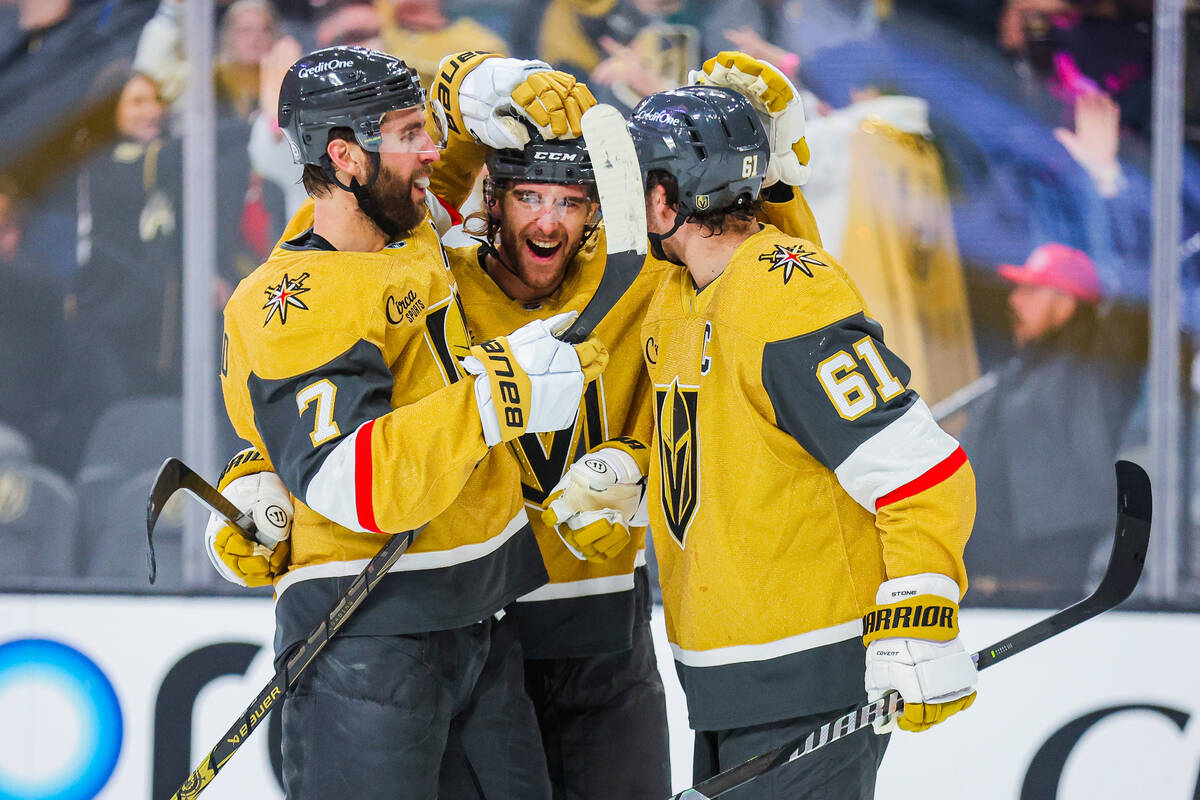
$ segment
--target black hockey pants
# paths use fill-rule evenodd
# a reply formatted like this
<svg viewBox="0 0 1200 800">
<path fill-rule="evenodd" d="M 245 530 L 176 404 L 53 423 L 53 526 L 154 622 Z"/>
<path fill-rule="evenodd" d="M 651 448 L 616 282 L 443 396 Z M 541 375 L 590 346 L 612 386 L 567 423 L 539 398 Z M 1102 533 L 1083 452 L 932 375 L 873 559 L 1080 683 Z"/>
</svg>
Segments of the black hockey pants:
<svg viewBox="0 0 1200 800">
<path fill-rule="evenodd" d="M 489 800 L 549 800 L 550 794 L 544 756 L 533 710 L 522 683 L 522 655 L 514 623 L 490 619 L 463 628 L 410 635 L 334 637 L 283 701 L 282 741 L 284 782 L 289 800 L 429 800 L 460 797 L 452 787 L 470 785 Z"/>
<path fill-rule="evenodd" d="M 876 775 L 890 735 L 878 735 L 868 730 L 845 737 L 723 795 L 730 800 L 873 800 Z M 778 747 L 850 709 L 836 709 L 828 712 L 759 725 L 720 731 L 695 731 L 693 779 L 697 783 L 758 755 Z"/>
</svg>

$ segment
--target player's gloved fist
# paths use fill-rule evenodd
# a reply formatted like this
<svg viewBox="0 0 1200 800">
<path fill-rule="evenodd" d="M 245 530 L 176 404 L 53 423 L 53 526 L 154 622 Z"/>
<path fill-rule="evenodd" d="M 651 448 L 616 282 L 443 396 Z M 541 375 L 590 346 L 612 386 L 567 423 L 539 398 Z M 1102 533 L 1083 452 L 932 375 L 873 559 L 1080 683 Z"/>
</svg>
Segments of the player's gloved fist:
<svg viewBox="0 0 1200 800">
<path fill-rule="evenodd" d="M 212 563 L 222 577 L 235 584 L 252 587 L 270 584 L 287 569 L 289 550 L 288 542 L 294 510 L 290 494 L 266 460 L 254 448 L 247 448 L 234 456 L 225 469 L 218 483 L 218 488 L 227 499 L 239 508 L 250 512 L 255 524 L 257 541 L 251 541 L 222 517 L 214 513 L 210 514 L 205 533 L 206 550 Z"/>
<path fill-rule="evenodd" d="M 762 116 L 771 148 L 771 155 L 763 185 L 767 187 L 781 181 L 792 186 L 802 186 L 809 177 L 809 151 L 805 136 L 805 124 L 802 100 L 789 79 L 772 64 L 737 51 L 722 51 L 715 57 L 705 61 L 700 71 L 693 71 L 688 75 L 691 82 L 731 88 L 746 96 Z"/>
<path fill-rule="evenodd" d="M 949 577 L 933 572 L 887 580 L 880 585 L 874 606 L 863 616 L 864 642 L 867 646 L 865 682 L 869 702 L 892 690 L 898 691 L 904 701 L 904 713 L 897 721 L 874 723 L 877 733 L 889 732 L 896 725 L 910 731 L 924 730 L 969 707 L 976 698 L 977 669 L 958 637 L 958 585 Z"/>
<path fill-rule="evenodd" d="M 511 96 L 518 112 L 534 124 L 543 138 L 573 138 L 582 135 L 582 114 L 597 103 L 587 86 L 576 81 L 572 75 L 558 71 L 531 72 L 525 81 L 512 90 Z"/>
<path fill-rule="evenodd" d="M 548 506 L 542 513 L 543 522 L 554 528 L 568 548 L 578 559 L 596 562 L 606 561 L 621 552 L 630 541 L 630 525 L 645 524 L 644 488 L 645 480 L 641 468 L 629 453 L 615 447 L 601 447 L 574 463 L 548 496 Z"/>
<path fill-rule="evenodd" d="M 480 143 L 498 149 L 521 149 L 529 140 L 529 133 L 519 114 L 525 111 L 524 103 L 514 99 L 513 93 L 518 87 L 526 86 L 529 78 L 536 73 L 551 73 L 549 65 L 542 61 L 495 57 L 489 57 L 480 61 L 462 78 L 457 91 L 457 110 L 467 131 Z M 531 105 L 536 104 L 525 89 L 520 93 Z M 539 95 L 531 89 L 535 98 Z M 563 106 L 560 100 L 560 113 Z"/>
<path fill-rule="evenodd" d="M 581 358 L 586 358 L 590 371 L 602 370 L 607 361 L 607 351 L 595 339 L 580 345 L 580 350 L 554 337 L 567 329 L 576 316 L 576 312 L 568 312 L 542 320 L 533 320 L 510 334 L 474 345 L 462 363 L 467 372 L 476 376 L 475 391 L 485 442 L 491 446 L 514 439 L 527 432 L 551 432 L 567 427 L 574 421 L 587 378 Z"/>
</svg>

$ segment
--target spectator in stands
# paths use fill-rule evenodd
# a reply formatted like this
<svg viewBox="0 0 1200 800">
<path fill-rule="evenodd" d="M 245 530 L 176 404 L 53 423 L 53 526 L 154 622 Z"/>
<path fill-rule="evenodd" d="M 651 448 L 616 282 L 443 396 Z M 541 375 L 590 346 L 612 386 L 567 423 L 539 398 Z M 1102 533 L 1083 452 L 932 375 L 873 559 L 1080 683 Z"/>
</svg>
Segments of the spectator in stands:
<svg viewBox="0 0 1200 800">
<path fill-rule="evenodd" d="M 299 59 L 303 51 L 300 44 L 291 36 L 283 36 L 272 47 L 261 59 L 259 73 L 259 111 L 254 117 L 249 135 L 247 151 L 250 163 L 255 173 L 262 176 L 264 183 L 283 198 L 285 218 L 289 218 L 308 196 L 300 181 L 302 168 L 294 162 L 290 148 L 277 123 L 277 107 L 280 88 L 283 78 L 290 66 Z M 382 34 L 384 23 L 377 3 L 359 0 L 328 3 L 318 17 L 316 27 L 316 47 L 321 48 L 337 45 L 359 46 L 382 50 L 387 49 Z"/>
<path fill-rule="evenodd" d="M 385 43 L 384 51 L 403 59 L 407 65 L 419 72 L 422 86 L 429 88 L 441 60 L 445 55 L 464 50 L 473 50 L 508 53 L 508 46 L 498 35 L 469 17 L 462 17 L 452 21 L 445 15 L 442 0 L 384 0 L 380 5 L 384 13 L 382 37 Z"/>
<path fill-rule="evenodd" d="M 5 388 L 0 394 L 0 426 L 7 426 L 21 433 L 32 447 L 34 455 L 45 462 L 53 462 L 47 446 L 47 437 L 54 420 L 50 413 L 56 402 L 57 372 L 53 367 L 64 357 L 62 334 L 63 320 L 63 290 L 40 259 L 24 245 L 25 214 L 16 182 L 0 176 L 0 384 Z"/>
<path fill-rule="evenodd" d="M 216 82 L 218 102 L 229 107 L 241 117 L 248 117 L 257 105 L 258 98 L 260 61 L 270 50 L 279 35 L 279 15 L 270 0 L 236 0 L 228 8 L 221 23 L 219 34 L 219 48 L 216 55 Z"/>
<path fill-rule="evenodd" d="M 628 45 L 653 25 L 664 21 L 666 17 L 678 11 L 682 4 L 679 0 L 550 0 L 544 15 L 538 41 L 538 57 L 560 69 L 571 72 L 581 79 L 587 79 L 592 72 L 607 56 L 600 40 L 607 38 L 620 45 Z"/>
<path fill-rule="evenodd" d="M 119 86 L 113 117 L 117 135 L 116 143 L 97 154 L 84 168 L 78 180 L 77 211 L 79 267 L 68 302 L 71 349 L 74 410 L 72 430 L 78 436 L 107 404 L 130 395 L 177 394 L 180 390 L 180 359 L 181 251 L 180 247 L 181 149 L 177 140 L 163 134 L 166 108 L 152 80 L 119 62 L 98 79 L 97 93 L 107 97 Z"/>
<path fill-rule="evenodd" d="M 966 553 L 976 601 L 991 598 L 1011 602 L 1055 605 L 1080 595 L 1094 548 L 1111 535 L 1114 480 L 1112 467 L 1139 384 L 1146 340 L 1109 325 L 1097 308 L 1103 292 L 1094 265 L 1085 253 L 1054 242 L 1037 248 L 1023 266 L 1002 265 L 998 273 L 1013 285 L 1009 295 L 1016 355 L 1000 370 L 998 386 L 972 406 L 961 440 L 976 470 L 979 506 L 974 531 Z"/>
<path fill-rule="evenodd" d="M 283 221 L 284 201 L 276 186 L 253 172 L 245 147 L 259 103 L 260 64 L 279 36 L 280 17 L 271 0 L 233 0 L 221 18 L 214 67 L 214 82 L 216 98 L 217 180 L 223 201 L 217 205 L 218 267 L 226 292 L 265 258 Z M 157 82 L 161 95 L 178 113 L 191 69 L 187 60 L 183 0 L 161 0 L 154 18 L 147 23 L 140 38 L 134 68 Z"/>
</svg>

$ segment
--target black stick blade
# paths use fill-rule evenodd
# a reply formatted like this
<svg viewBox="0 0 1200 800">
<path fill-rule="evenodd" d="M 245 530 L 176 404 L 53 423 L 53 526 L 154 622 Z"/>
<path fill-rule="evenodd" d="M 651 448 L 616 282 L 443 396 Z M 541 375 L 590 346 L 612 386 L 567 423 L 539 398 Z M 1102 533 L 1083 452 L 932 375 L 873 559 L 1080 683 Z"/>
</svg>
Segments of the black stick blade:
<svg viewBox="0 0 1200 800">
<path fill-rule="evenodd" d="M 180 488 L 180 480 L 184 465 L 178 458 L 169 457 L 162 464 L 152 487 L 147 506 L 147 546 L 148 577 L 151 584 L 155 583 L 157 570 L 153 538 L 154 527 L 166 504 L 174 493 Z"/>
<path fill-rule="evenodd" d="M 1140 466 L 1132 462 L 1123 460 L 1116 463 L 1118 490 L 1118 520 L 1117 533 L 1109 563 L 1100 586 L 1093 596 L 1107 604 L 1107 608 L 1112 608 L 1127 599 L 1135 589 L 1144 568 L 1148 548 L 1152 515 L 1152 492 L 1149 477 Z"/>
<path fill-rule="evenodd" d="M 1131 462 L 1120 460 L 1117 464 L 1118 516 L 1113 546 L 1104 576 L 1095 591 L 1086 598 L 1055 614 L 974 654 L 977 668 L 982 670 L 1115 607 L 1128 598 L 1135 588 L 1142 573 L 1148 546 L 1152 502 L 1150 482 L 1143 468 Z"/>
<path fill-rule="evenodd" d="M 1152 514 L 1151 484 L 1148 476 L 1142 467 L 1133 462 L 1122 460 L 1116 462 L 1119 504 L 1118 512 L 1142 521 L 1148 526 L 1151 522 Z"/>
</svg>

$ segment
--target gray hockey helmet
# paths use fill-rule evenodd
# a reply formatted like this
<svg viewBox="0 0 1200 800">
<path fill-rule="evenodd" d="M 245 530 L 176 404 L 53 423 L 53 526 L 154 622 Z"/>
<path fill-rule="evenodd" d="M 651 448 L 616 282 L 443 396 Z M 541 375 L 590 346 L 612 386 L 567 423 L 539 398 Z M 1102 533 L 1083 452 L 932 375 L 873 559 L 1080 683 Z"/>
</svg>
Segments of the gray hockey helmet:
<svg viewBox="0 0 1200 800">
<path fill-rule="evenodd" d="M 315 51 L 301 58 L 288 71 L 281 85 L 277 123 L 289 138 L 295 163 L 321 165 L 326 153 L 329 130 L 340 127 L 350 128 L 360 146 L 371 152 L 378 152 L 381 143 L 380 122 L 386 112 L 424 105 L 425 95 L 416 72 L 399 59 L 381 52 L 360 47 L 336 46 Z"/>
<path fill-rule="evenodd" d="M 732 89 L 703 85 L 695 85 L 649 95 L 637 105 L 628 125 L 638 156 L 644 180 L 650 171 L 660 170 L 673 176 L 678 185 L 680 212 L 685 215 L 731 208 L 758 196 L 767 167 L 770 149 L 766 133 L 756 111 L 746 98 Z"/>
</svg>

